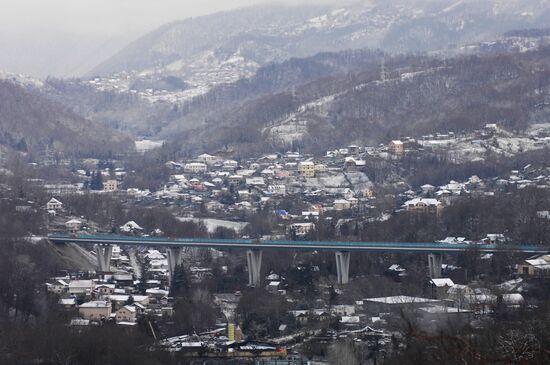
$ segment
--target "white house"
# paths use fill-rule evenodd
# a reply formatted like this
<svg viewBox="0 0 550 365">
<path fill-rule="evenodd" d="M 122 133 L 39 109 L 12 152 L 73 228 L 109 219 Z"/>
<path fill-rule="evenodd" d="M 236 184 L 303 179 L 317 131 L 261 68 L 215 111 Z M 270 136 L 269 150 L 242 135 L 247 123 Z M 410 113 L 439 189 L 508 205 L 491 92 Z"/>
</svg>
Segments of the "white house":
<svg viewBox="0 0 550 365">
<path fill-rule="evenodd" d="M 205 173 L 208 169 L 206 164 L 205 163 L 197 162 L 192 162 L 184 165 L 184 172 L 188 173 L 192 173 L 196 174 Z"/>
<path fill-rule="evenodd" d="M 65 221 L 65 226 L 69 231 L 73 231 L 74 232 L 80 230 L 82 226 L 82 222 L 80 220 L 76 219 L 72 219 L 66 222 Z"/>
<path fill-rule="evenodd" d="M 223 162 L 223 170 L 228 171 L 233 171 L 237 169 L 238 167 L 238 162 L 234 160 L 227 160 Z"/>
<path fill-rule="evenodd" d="M 273 195 L 279 195 L 283 196 L 286 195 L 286 186 L 282 184 L 279 184 L 275 185 L 269 185 L 268 188 L 268 192 Z"/>
<path fill-rule="evenodd" d="M 139 231 L 143 231 L 143 228 L 140 226 L 134 221 L 130 221 L 124 224 L 125 225 L 120 226 L 120 230 L 127 233 L 132 232 Z"/>
<path fill-rule="evenodd" d="M 103 183 L 103 190 L 108 192 L 112 192 L 117 191 L 118 187 L 118 183 L 117 180 L 112 179 L 104 182 Z"/>
<path fill-rule="evenodd" d="M 265 181 L 263 177 L 252 177 L 246 179 L 246 185 L 253 186 L 263 186 L 265 185 Z"/>
<path fill-rule="evenodd" d="M 117 323 L 122 322 L 135 322 L 137 317 L 136 316 L 136 307 L 131 305 L 126 305 L 116 311 L 116 321 Z"/>
<path fill-rule="evenodd" d="M 91 280 L 73 280 L 69 282 L 68 290 L 69 294 L 79 295 L 80 294 L 87 294 L 91 293 L 95 286 L 95 283 Z"/>
<path fill-rule="evenodd" d="M 209 165 L 214 163 L 217 159 L 215 156 L 210 155 L 206 153 L 205 153 L 198 156 L 198 160 L 205 163 Z"/>
<path fill-rule="evenodd" d="M 347 200 L 343 199 L 339 199 L 334 201 L 334 205 L 333 206 L 334 210 L 338 210 L 337 211 L 349 209 L 351 208 L 351 202 Z"/>
<path fill-rule="evenodd" d="M 51 198 L 46 205 L 46 209 L 49 211 L 51 210 L 56 211 L 61 210 L 63 207 L 63 203 L 62 203 L 58 200 L 54 198 Z"/>
</svg>

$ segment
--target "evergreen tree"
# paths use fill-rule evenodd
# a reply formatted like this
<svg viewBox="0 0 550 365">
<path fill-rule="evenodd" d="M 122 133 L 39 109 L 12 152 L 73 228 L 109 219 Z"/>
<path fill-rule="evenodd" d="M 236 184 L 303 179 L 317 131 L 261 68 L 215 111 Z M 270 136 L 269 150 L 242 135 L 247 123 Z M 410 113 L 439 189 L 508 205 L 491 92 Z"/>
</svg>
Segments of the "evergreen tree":
<svg viewBox="0 0 550 365">
<path fill-rule="evenodd" d="M 140 271 L 141 275 L 139 279 L 138 290 L 139 293 L 143 295 L 145 294 L 147 287 L 147 281 L 151 279 L 150 268 L 150 261 L 146 256 L 143 261 L 140 264 Z"/>
<path fill-rule="evenodd" d="M 90 182 L 90 189 L 95 190 L 102 190 L 103 188 L 103 180 L 102 175 L 100 171 L 96 171 L 92 173 L 92 174 Z"/>
<path fill-rule="evenodd" d="M 135 300 L 134 302 L 134 299 L 132 295 L 130 295 L 124 304 L 125 305 L 130 305 L 134 304 Z"/>
<path fill-rule="evenodd" d="M 172 296 L 177 297 L 185 296 L 188 292 L 190 286 L 189 285 L 187 274 L 183 265 L 179 263 L 176 267 L 174 271 L 173 276 L 171 279 L 171 283 L 170 292 Z"/>
</svg>

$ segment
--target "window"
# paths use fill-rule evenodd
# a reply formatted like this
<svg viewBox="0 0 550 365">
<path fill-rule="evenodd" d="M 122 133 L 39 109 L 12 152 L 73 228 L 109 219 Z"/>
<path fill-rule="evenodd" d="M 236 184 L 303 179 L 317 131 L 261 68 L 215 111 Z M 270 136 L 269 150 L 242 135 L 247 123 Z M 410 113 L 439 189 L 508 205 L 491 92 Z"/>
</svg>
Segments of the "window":
<svg viewBox="0 0 550 365">
<path fill-rule="evenodd" d="M 523 266 L 523 274 L 528 274 L 529 272 L 529 268 L 525 266 L 524 268 Z"/>
</svg>

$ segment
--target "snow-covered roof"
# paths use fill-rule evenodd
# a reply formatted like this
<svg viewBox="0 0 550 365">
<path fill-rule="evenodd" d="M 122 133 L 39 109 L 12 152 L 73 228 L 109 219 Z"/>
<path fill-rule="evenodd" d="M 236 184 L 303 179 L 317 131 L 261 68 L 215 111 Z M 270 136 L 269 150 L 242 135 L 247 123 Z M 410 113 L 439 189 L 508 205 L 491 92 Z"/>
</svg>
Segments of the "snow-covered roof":
<svg viewBox="0 0 550 365">
<path fill-rule="evenodd" d="M 524 302 L 524 298 L 521 294 L 517 293 L 513 293 L 509 294 L 503 294 L 502 299 L 503 297 L 503 301 L 507 304 L 513 304 L 518 305 L 516 304 L 521 304 Z"/>
<path fill-rule="evenodd" d="M 136 308 L 132 305 L 127 305 L 122 308 L 132 313 L 135 313 L 136 312 Z"/>
<path fill-rule="evenodd" d="M 437 199 L 429 198 L 415 198 L 408 201 L 406 201 L 404 205 L 407 206 L 425 205 L 430 206 L 436 206 L 441 204 Z"/>
<path fill-rule="evenodd" d="M 401 295 L 399 296 L 382 297 L 372 298 L 365 298 L 364 301 L 374 302 L 386 304 L 401 304 L 422 303 L 426 303 L 437 302 L 437 300 L 430 299 L 418 297 L 414 297 Z"/>
<path fill-rule="evenodd" d="M 129 221 L 122 226 L 120 226 L 120 230 L 124 232 L 129 232 L 133 230 L 142 230 L 144 229 L 140 226 L 134 221 Z"/>
<path fill-rule="evenodd" d="M 87 288 L 94 287 L 95 283 L 91 280 L 73 280 L 69 282 L 69 288 Z"/>
<path fill-rule="evenodd" d="M 444 287 L 446 286 L 451 287 L 455 284 L 454 283 L 450 278 L 434 278 L 429 281 L 435 286 L 438 287 Z"/>
<path fill-rule="evenodd" d="M 81 308 L 107 308 L 111 306 L 109 302 L 105 301 L 101 300 L 102 301 L 92 301 L 84 303 L 79 306 Z"/>
</svg>

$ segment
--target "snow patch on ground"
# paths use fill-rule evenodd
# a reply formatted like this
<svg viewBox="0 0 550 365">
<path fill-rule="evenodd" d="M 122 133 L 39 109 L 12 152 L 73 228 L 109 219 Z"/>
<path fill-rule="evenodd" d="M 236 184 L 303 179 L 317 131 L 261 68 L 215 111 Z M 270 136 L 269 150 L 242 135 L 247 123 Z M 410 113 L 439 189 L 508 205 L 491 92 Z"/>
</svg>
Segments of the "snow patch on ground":
<svg viewBox="0 0 550 365">
<path fill-rule="evenodd" d="M 248 224 L 247 222 L 239 222 L 209 218 L 197 218 L 185 217 L 181 217 L 177 219 L 183 222 L 189 222 L 189 221 L 197 223 L 203 223 L 207 229 L 208 233 L 214 233 L 217 227 L 222 227 L 235 230 L 238 233 L 242 231 Z"/>
<path fill-rule="evenodd" d="M 164 142 L 163 140 L 141 140 L 139 141 L 135 141 L 135 147 L 137 152 L 142 153 L 158 148 L 160 148 Z"/>
</svg>

